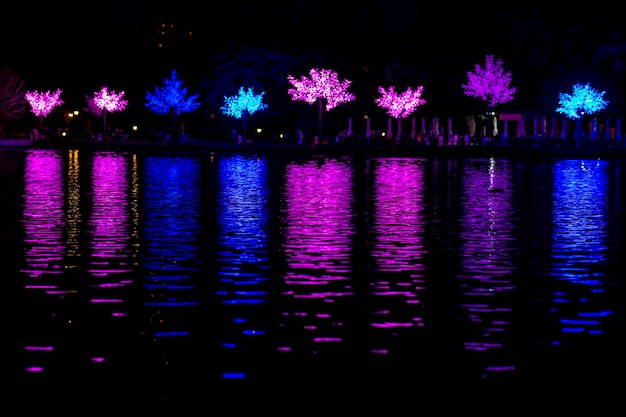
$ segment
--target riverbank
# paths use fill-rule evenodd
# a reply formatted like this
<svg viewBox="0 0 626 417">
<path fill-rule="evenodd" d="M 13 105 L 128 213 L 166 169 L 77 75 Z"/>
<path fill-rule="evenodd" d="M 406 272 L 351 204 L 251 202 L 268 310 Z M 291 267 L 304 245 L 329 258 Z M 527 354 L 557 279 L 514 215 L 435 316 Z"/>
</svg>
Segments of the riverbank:
<svg viewBox="0 0 626 417">
<path fill-rule="evenodd" d="M 262 152 L 281 152 L 309 154 L 349 155 L 396 156 L 426 157 L 437 156 L 466 157 L 548 157 L 586 159 L 626 158 L 626 144 L 614 142 L 589 142 L 577 145 L 572 142 L 536 142 L 532 139 L 517 140 L 504 144 L 439 145 L 430 145 L 413 143 L 383 144 L 374 143 L 362 144 L 329 143 L 324 141 L 315 145 L 310 144 L 278 143 L 263 141 L 246 141 L 239 144 L 228 140 L 221 139 L 192 139 L 182 142 L 124 141 L 105 141 L 95 142 L 78 139 L 61 139 L 41 140 L 31 144 L 28 139 L 0 139 L 0 149 L 12 148 L 77 149 L 112 150 L 182 151 L 197 150 L 216 152 L 257 153 Z"/>
</svg>

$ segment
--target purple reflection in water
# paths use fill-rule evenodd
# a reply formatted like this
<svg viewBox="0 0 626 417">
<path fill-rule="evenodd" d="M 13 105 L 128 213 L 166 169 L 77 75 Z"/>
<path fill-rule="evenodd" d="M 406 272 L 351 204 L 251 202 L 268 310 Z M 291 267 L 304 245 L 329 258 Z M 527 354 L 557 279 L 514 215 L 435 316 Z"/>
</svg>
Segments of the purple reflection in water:
<svg viewBox="0 0 626 417">
<path fill-rule="evenodd" d="M 63 165 L 63 155 L 60 151 L 40 150 L 28 150 L 26 156 L 24 178 L 24 202 L 23 219 L 26 268 L 20 271 L 26 275 L 24 287 L 30 291 L 41 292 L 55 300 L 61 299 L 76 292 L 73 290 L 61 288 L 59 280 L 65 273 L 65 257 L 67 246 L 65 231 L 67 226 L 65 207 L 66 198 Z M 25 331 L 25 364 L 25 372 L 43 372 L 45 368 L 41 363 L 47 363 L 55 345 L 35 331 L 35 323 Z M 48 317 L 54 317 L 54 313 L 47 311 Z"/>
<path fill-rule="evenodd" d="M 106 277 L 113 272 L 129 272 L 128 260 L 130 241 L 130 214 L 128 198 L 129 190 L 127 158 L 123 155 L 111 153 L 99 153 L 94 156 L 92 168 L 92 204 L 89 225 L 92 231 L 90 237 L 91 259 L 89 271 L 94 276 Z M 111 271 L 109 267 L 117 264 L 124 267 L 116 271 Z"/>
<path fill-rule="evenodd" d="M 374 207 L 374 220 L 373 231 L 375 238 L 372 254 L 376 261 L 376 270 L 380 272 L 390 272 L 407 271 L 424 272 L 423 257 L 425 251 L 423 241 L 425 218 L 422 198 L 424 191 L 423 167 L 424 161 L 412 159 L 388 158 L 373 161 L 374 181 L 372 196 Z"/>
<path fill-rule="evenodd" d="M 287 270 L 283 277 L 285 290 L 283 295 L 293 298 L 292 309 L 283 313 L 284 322 L 281 328 L 288 340 L 296 336 L 304 336 L 305 341 L 313 341 L 312 351 L 320 350 L 322 342 L 335 341 L 341 338 L 334 335 L 345 332 L 341 328 L 344 318 L 338 316 L 342 299 L 354 295 L 350 278 L 351 266 L 351 239 L 354 232 L 352 207 L 353 197 L 352 193 L 353 169 L 349 160 L 311 160 L 301 163 L 293 162 L 286 166 L 283 211 L 284 254 L 286 258 Z"/>
<path fill-rule="evenodd" d="M 63 266 L 63 260 L 66 249 L 65 234 L 66 221 L 64 208 L 65 202 L 63 171 L 63 159 L 60 151 L 36 150 L 29 150 L 26 158 L 24 180 L 24 202 L 23 223 L 25 235 L 24 243 L 27 249 L 25 254 L 26 268 L 21 271 L 27 274 L 40 285 L 44 284 L 39 280 L 46 275 L 52 274 L 56 275 L 64 273 Z M 26 285 L 32 285 L 35 281 L 31 281 Z"/>
<path fill-rule="evenodd" d="M 375 296 L 376 307 L 371 325 L 373 331 L 386 332 L 387 337 L 375 333 L 370 339 L 377 341 L 378 345 L 372 349 L 372 353 L 389 353 L 391 348 L 380 344 L 393 342 L 401 328 L 407 331 L 424 325 L 418 305 L 422 302 L 417 294 L 424 289 L 425 268 L 423 258 L 426 251 L 423 243 L 425 220 L 425 213 L 423 205 L 424 191 L 424 159 L 386 158 L 371 160 L 371 170 L 373 174 L 372 196 L 373 212 L 373 221 L 372 230 L 374 238 L 371 254 L 375 261 L 374 278 L 369 284 L 371 294 Z"/>
<path fill-rule="evenodd" d="M 512 206 L 512 169 L 510 161 L 492 159 L 478 160 L 467 160 L 463 180 L 464 200 L 464 211 L 459 219 L 461 246 L 460 250 L 461 264 L 458 280 L 463 291 L 462 318 L 465 326 L 464 345 L 467 350 L 485 351 L 502 347 L 510 322 L 512 308 L 508 294 L 515 289 L 512 280 L 514 268 L 510 255 L 515 239 L 512 221 L 514 214 Z M 504 363 L 488 364 L 484 369 L 486 373 L 496 370 L 511 370 L 515 368 L 503 354 L 497 360 Z"/>
</svg>

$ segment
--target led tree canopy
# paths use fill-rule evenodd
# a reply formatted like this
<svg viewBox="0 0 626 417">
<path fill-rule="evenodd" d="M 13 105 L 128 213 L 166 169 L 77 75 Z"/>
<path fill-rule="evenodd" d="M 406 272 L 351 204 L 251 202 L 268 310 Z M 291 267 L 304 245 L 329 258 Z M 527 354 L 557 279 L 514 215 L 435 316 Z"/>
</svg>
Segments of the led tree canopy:
<svg viewBox="0 0 626 417">
<path fill-rule="evenodd" d="M 326 99 L 326 111 L 330 110 L 342 103 L 351 101 L 355 99 L 355 95 L 347 91 L 352 82 L 348 80 L 339 80 L 337 72 L 331 70 L 314 68 L 310 70 L 309 77 L 303 76 L 298 79 L 289 74 L 287 78 L 293 87 L 288 89 L 288 93 L 292 98 L 292 100 L 300 100 L 308 103 L 313 104 L 320 99 Z"/>
<path fill-rule="evenodd" d="M 162 115 L 171 114 L 176 115 L 180 115 L 181 113 L 194 111 L 200 106 L 200 102 L 197 101 L 199 94 L 188 95 L 188 87 L 184 86 L 182 81 L 176 76 L 176 69 L 171 72 L 171 79 L 164 79 L 164 86 L 157 86 L 154 92 L 147 92 L 146 97 L 147 101 L 146 106 L 152 112 Z"/>
<path fill-rule="evenodd" d="M 392 86 L 387 89 L 381 87 L 377 88 L 381 96 L 375 99 L 375 103 L 381 107 L 387 109 L 387 114 L 395 118 L 406 118 L 412 113 L 421 105 L 425 104 L 425 100 L 422 98 L 423 86 L 419 86 L 414 90 L 409 87 L 407 90 L 401 93 L 397 93 L 394 86 Z"/>
<path fill-rule="evenodd" d="M 49 90 L 45 92 L 35 91 L 27 91 L 25 94 L 25 98 L 31 106 L 31 112 L 40 117 L 45 117 L 57 106 L 63 104 L 63 100 L 60 98 L 62 90 L 58 89 L 53 92 Z"/>
<path fill-rule="evenodd" d="M 263 95 L 266 93 L 254 94 L 252 87 L 245 90 L 241 86 L 237 95 L 224 98 L 224 105 L 220 108 L 226 115 L 241 119 L 246 114 L 252 114 L 259 110 L 266 109 L 267 105 L 263 103 Z"/>
<path fill-rule="evenodd" d="M 609 102 L 603 98 L 605 91 L 600 92 L 592 87 L 588 83 L 584 85 L 580 84 L 573 85 L 573 90 L 571 94 L 565 93 L 559 93 L 559 105 L 555 111 L 563 114 L 572 119 L 578 119 L 584 114 L 594 114 L 604 109 Z"/>
<path fill-rule="evenodd" d="M 477 64 L 474 71 L 467 72 L 468 82 L 462 85 L 465 95 L 483 100 L 491 108 L 512 100 L 516 91 L 516 87 L 511 87 L 510 85 L 512 78 L 511 72 L 503 70 L 503 61 L 495 59 L 493 55 L 487 55 L 484 66 Z"/>
</svg>

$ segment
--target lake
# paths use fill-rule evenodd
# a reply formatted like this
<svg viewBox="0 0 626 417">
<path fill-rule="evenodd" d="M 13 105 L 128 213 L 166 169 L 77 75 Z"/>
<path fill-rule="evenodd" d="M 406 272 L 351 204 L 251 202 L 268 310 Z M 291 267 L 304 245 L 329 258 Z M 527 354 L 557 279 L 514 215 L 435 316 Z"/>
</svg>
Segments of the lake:
<svg viewBox="0 0 626 417">
<path fill-rule="evenodd" d="M 484 405 L 502 398 L 560 398 L 558 407 L 576 406 L 582 397 L 595 406 L 618 401 L 623 378 L 626 243 L 624 236 L 626 165 L 623 159 L 408 157 L 149 150 L 0 149 L 1 233 L 5 302 L 12 307 L 5 314 L 5 357 L 16 394 L 55 401 L 69 394 L 100 400 L 134 399 L 149 403 L 202 400 L 213 404 L 226 396 L 294 399 L 318 405 L 329 399 L 393 405 L 423 403 L 444 391 L 451 400 L 464 395 Z"/>
</svg>

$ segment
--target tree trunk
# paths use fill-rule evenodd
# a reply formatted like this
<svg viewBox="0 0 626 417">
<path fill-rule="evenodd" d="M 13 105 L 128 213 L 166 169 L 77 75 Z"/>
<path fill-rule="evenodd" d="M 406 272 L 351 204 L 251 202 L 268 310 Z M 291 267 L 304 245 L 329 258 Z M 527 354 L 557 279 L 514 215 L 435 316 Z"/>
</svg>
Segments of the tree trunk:
<svg viewBox="0 0 626 417">
<path fill-rule="evenodd" d="M 322 136 L 322 117 L 323 107 L 322 98 L 319 98 L 318 100 L 319 104 L 318 123 L 318 133 L 320 140 Z"/>
</svg>

